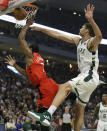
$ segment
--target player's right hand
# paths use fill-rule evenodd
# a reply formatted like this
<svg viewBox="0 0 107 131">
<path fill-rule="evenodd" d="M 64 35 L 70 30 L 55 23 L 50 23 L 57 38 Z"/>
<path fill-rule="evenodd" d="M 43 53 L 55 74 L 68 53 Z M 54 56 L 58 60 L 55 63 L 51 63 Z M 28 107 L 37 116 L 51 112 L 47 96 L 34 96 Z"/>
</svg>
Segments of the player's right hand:
<svg viewBox="0 0 107 131">
<path fill-rule="evenodd" d="M 16 63 L 15 57 L 14 59 L 11 55 L 8 55 L 7 57 L 6 55 L 5 62 L 6 63 L 14 67 Z"/>
</svg>

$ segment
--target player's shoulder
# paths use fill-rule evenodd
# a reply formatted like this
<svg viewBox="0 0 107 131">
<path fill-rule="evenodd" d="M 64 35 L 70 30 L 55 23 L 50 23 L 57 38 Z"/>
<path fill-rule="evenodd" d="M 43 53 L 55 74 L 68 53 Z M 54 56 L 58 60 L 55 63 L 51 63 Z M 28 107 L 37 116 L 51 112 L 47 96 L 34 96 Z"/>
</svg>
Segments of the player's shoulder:
<svg viewBox="0 0 107 131">
<path fill-rule="evenodd" d="M 81 39 L 81 37 L 77 36 L 76 35 L 73 39 L 76 45 L 77 47 Z"/>
<path fill-rule="evenodd" d="M 35 58 L 41 57 L 41 55 L 39 53 L 35 52 L 33 54 Z"/>
</svg>

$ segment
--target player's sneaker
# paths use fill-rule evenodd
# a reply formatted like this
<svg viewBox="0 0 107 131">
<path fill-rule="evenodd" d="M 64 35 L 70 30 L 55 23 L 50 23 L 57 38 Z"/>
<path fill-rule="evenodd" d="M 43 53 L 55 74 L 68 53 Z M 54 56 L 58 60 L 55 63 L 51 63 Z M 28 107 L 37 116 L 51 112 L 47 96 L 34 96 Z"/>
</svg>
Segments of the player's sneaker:
<svg viewBox="0 0 107 131">
<path fill-rule="evenodd" d="M 51 118 L 51 116 L 49 112 L 39 113 L 35 113 L 31 111 L 28 111 L 28 116 L 31 118 L 37 120 L 35 121 L 40 121 L 42 125 L 46 126 L 50 126 Z"/>
<path fill-rule="evenodd" d="M 36 114 L 39 114 L 31 111 L 28 111 L 27 115 L 31 118 L 37 121 L 40 121 L 40 116 Z"/>
<path fill-rule="evenodd" d="M 50 126 L 51 118 L 51 116 L 49 112 L 45 112 L 40 114 L 39 112 L 40 116 L 40 121 L 42 125 L 46 126 Z"/>
</svg>

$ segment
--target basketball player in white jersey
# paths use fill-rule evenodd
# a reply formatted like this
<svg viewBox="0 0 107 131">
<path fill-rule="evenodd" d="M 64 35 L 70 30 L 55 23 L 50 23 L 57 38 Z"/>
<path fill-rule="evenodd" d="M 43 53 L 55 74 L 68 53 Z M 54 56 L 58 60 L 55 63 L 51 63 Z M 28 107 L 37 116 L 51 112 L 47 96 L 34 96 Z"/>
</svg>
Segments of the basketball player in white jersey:
<svg viewBox="0 0 107 131">
<path fill-rule="evenodd" d="M 97 129 L 97 131 L 107 131 L 107 94 L 103 94 L 102 97 L 102 102 L 101 102 L 98 104 L 97 104 L 93 118 L 92 122 L 93 122 L 94 125 L 96 119 L 98 118 L 99 119 Z"/>
<path fill-rule="evenodd" d="M 85 10 L 85 16 L 89 23 L 84 24 L 80 30 L 80 34 L 81 38 L 76 36 L 67 36 L 63 34 L 56 31 L 53 31 L 51 30 L 38 27 L 33 27 L 32 30 L 42 31 L 43 32 L 55 38 L 68 42 L 72 44 L 73 42 L 77 47 L 77 55 L 78 67 L 80 70 L 80 74 L 75 78 L 61 85 L 57 94 L 54 99 L 52 104 L 48 110 L 48 111 L 42 114 L 40 114 L 36 113 L 33 117 L 34 119 L 34 116 L 36 120 L 40 120 L 43 125 L 49 126 L 50 124 L 50 119 L 52 115 L 56 110 L 58 106 L 62 103 L 70 92 L 75 92 L 77 97 L 76 111 L 74 112 L 76 113 L 75 118 L 74 127 L 74 131 L 80 131 L 81 127 L 83 123 L 84 117 L 84 112 L 85 106 L 89 100 L 90 96 L 92 93 L 96 88 L 99 83 L 99 76 L 97 72 L 99 64 L 98 53 L 98 46 L 101 41 L 102 37 L 102 34 L 98 26 L 94 20 L 93 17 L 94 5 L 90 6 L 90 4 L 88 4 L 86 9 Z M 92 37 L 93 33 L 95 35 Z"/>
</svg>

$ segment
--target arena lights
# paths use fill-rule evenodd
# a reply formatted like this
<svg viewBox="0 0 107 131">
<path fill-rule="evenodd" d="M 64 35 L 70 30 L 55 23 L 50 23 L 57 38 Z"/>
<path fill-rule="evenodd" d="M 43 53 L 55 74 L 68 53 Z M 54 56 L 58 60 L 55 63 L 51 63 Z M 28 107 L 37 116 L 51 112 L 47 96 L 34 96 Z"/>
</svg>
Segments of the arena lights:
<svg viewBox="0 0 107 131">
<path fill-rule="evenodd" d="M 75 15 L 78 13 L 74 12 L 72 13 Z"/>
<path fill-rule="evenodd" d="M 73 65 L 72 67 L 72 64 L 69 64 L 70 69 L 72 69 Z"/>
<path fill-rule="evenodd" d="M 36 26 L 46 28 L 48 29 L 57 31 L 66 35 L 67 36 L 80 36 L 75 34 L 74 34 L 63 31 L 53 28 L 46 26 L 35 23 L 31 26 Z M 1 21 L 2 20 L 16 24 L 17 22 L 15 18 L 11 16 L 7 15 L 3 15 L 1 16 L 0 17 Z M 107 39 L 102 39 L 101 44 L 106 45 L 107 45 Z M 20 24 L 24 26 L 26 22 L 24 19 L 22 23 L 21 21 Z"/>
<path fill-rule="evenodd" d="M 63 8 L 59 8 L 59 11 L 63 10 L 61 9 Z"/>
<path fill-rule="evenodd" d="M 49 60 L 46 60 L 47 64 L 49 63 Z"/>
</svg>

